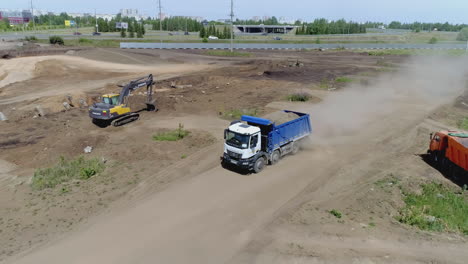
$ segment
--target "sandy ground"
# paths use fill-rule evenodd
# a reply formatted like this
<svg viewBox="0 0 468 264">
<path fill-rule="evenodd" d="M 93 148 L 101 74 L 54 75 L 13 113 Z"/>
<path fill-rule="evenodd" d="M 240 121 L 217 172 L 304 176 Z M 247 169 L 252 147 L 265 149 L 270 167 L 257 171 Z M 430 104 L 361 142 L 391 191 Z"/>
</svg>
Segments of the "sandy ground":
<svg viewBox="0 0 468 264">
<path fill-rule="evenodd" d="M 169 53 L 149 51 L 124 51 L 120 57 L 133 56 L 163 60 L 165 68 L 182 61 L 211 65 L 211 68 L 187 68 L 183 75 L 160 81 L 158 86 L 161 111 L 154 115 L 144 114 L 141 120 L 124 127 L 102 129 L 91 126 L 84 108 L 65 112 L 53 111 L 56 98 L 42 94 L 47 85 L 35 92 L 34 101 L 50 105 L 50 117 L 31 120 L 31 113 L 16 114 L 10 110 L 20 106 L 14 101 L 4 102 L 0 109 L 15 119 L 2 127 L 2 135 L 10 141 L 2 141 L 0 180 L 4 178 L 2 214 L 3 245 L 7 248 L 2 253 L 8 263 L 341 263 L 465 263 L 468 245 L 465 238 L 456 234 L 437 234 L 422 232 L 400 224 L 393 219 L 402 201 L 397 189 L 381 191 L 373 183 L 393 173 L 410 184 L 427 178 L 450 182 L 429 166 L 417 155 L 425 152 L 429 131 L 450 123 L 444 114 L 456 108 L 451 103 L 464 88 L 464 72 L 444 68 L 448 62 L 411 61 L 402 57 L 378 58 L 353 53 L 285 52 L 272 55 L 260 51 L 254 59 L 215 59 L 193 52 Z M 229 122 L 220 118 L 226 110 L 256 108 L 260 114 L 286 108 L 310 113 L 315 132 L 306 148 L 298 155 L 285 157 L 276 165 L 259 174 L 244 175 L 221 168 L 219 162 L 222 146 L 222 131 Z M 41 164 L 52 164 L 58 154 L 75 155 L 81 151 L 85 140 L 97 147 L 93 154 L 122 164 L 110 170 L 112 180 L 97 177 L 67 195 L 52 192 L 32 193 L 27 184 L 28 175 Z M 151 134 L 163 128 L 174 128 L 180 123 L 195 133 L 187 141 L 170 144 L 149 145 Z M 105 61 L 97 64 L 106 66 L 106 82 L 122 67 L 125 76 L 132 76 L 133 70 L 140 71 L 140 64 Z M 331 80 L 341 76 L 360 78 L 353 84 L 331 83 L 332 92 L 319 88 L 324 78 Z M 313 98 L 309 103 L 288 103 L 283 98 L 293 92 L 308 92 Z M 378 74 L 383 61 L 387 64 L 402 63 L 403 73 Z M 87 58 L 57 59 L 80 67 L 81 76 L 93 76 L 82 63 Z M 65 208 L 32 215 L 33 223 L 26 223 L 23 219 L 33 211 L 51 207 L 50 203 Z M 82 92 L 97 93 L 113 89 L 103 81 L 99 89 L 84 85 Z M 332 207 L 342 210 L 346 216 L 342 222 L 332 218 L 328 212 Z M 34 79 L 50 76 L 36 67 Z M 432 70 L 440 75 L 438 82 L 426 77 Z M 299 59 L 304 63 L 303 67 L 291 67 L 290 62 Z M 191 87 L 180 89 L 169 88 L 172 82 Z M 5 93 L 17 88 L 11 83 L 3 88 Z M 24 208 L 23 200 L 32 198 L 33 204 Z M 440 89 L 449 80 L 452 89 Z M 26 80 L 15 84 L 27 89 Z M 81 205 L 77 200 L 87 200 L 87 206 Z M 188 158 L 180 159 L 180 153 L 187 153 Z M 91 71 L 100 67 L 90 64 Z M 459 62 L 450 62 L 457 68 Z M 125 144 L 131 138 L 132 146 Z"/>
</svg>

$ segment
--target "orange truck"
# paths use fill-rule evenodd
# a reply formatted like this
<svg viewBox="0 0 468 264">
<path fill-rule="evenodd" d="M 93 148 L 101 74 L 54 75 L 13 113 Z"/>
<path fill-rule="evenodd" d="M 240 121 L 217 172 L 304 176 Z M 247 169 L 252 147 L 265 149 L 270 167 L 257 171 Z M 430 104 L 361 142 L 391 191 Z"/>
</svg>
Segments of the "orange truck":
<svg viewBox="0 0 468 264">
<path fill-rule="evenodd" d="M 430 154 L 431 159 L 437 167 L 445 172 L 451 177 L 458 178 L 468 173 L 468 133 L 453 131 L 439 131 L 430 135 L 430 144 L 428 154 Z"/>
</svg>

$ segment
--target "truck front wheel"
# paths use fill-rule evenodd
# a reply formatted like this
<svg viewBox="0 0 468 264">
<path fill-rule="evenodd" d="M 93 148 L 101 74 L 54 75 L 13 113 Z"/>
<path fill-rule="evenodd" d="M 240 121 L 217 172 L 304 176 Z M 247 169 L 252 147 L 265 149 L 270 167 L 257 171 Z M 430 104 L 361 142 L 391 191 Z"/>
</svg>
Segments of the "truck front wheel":
<svg viewBox="0 0 468 264">
<path fill-rule="evenodd" d="M 262 171 L 265 165 L 265 159 L 262 157 L 259 158 L 255 161 L 254 166 L 253 168 L 255 173 L 258 173 Z"/>
</svg>

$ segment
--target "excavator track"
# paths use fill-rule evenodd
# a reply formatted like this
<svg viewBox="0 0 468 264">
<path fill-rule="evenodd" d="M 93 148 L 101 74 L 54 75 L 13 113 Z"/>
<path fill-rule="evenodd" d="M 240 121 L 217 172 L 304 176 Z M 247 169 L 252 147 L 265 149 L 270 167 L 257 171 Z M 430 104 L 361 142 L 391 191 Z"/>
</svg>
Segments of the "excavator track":
<svg viewBox="0 0 468 264">
<path fill-rule="evenodd" d="M 116 119 L 111 122 L 111 125 L 117 127 L 131 122 L 135 121 L 139 119 L 139 114 L 137 113 L 132 113 L 127 115 Z"/>
</svg>

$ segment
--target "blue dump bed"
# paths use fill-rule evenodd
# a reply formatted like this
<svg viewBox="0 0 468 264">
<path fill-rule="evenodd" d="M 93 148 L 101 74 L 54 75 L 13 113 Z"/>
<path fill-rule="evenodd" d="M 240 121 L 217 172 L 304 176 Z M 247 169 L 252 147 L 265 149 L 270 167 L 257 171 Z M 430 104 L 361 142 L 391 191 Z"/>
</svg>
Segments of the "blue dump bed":
<svg viewBox="0 0 468 264">
<path fill-rule="evenodd" d="M 246 121 L 248 124 L 261 127 L 262 135 L 267 138 L 266 146 L 267 146 L 266 152 L 270 153 L 282 146 L 296 140 L 300 139 L 307 136 L 311 134 L 312 130 L 309 114 L 285 110 L 282 110 L 286 113 L 291 113 L 296 114 L 298 118 L 281 124 L 277 124 L 271 120 L 267 119 L 249 116 L 242 116 L 242 121 Z"/>
</svg>

